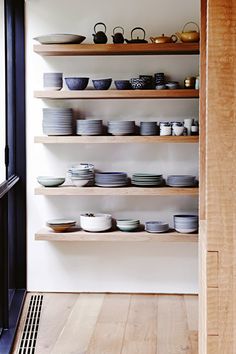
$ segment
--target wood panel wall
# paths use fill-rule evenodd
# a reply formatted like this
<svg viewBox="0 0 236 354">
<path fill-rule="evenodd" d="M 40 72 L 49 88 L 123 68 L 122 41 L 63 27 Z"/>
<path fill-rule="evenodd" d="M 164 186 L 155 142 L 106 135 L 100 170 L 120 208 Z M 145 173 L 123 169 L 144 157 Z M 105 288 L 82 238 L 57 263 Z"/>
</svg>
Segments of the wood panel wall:
<svg viewBox="0 0 236 354">
<path fill-rule="evenodd" d="M 201 194 L 200 203 L 201 226 L 200 247 L 201 266 L 200 281 L 201 288 L 200 295 L 200 354 L 236 354 L 236 184 L 236 53 L 236 0 L 208 0 L 207 5 L 206 80 L 206 125 L 202 124 L 205 129 L 206 135 L 202 134 L 200 145 L 202 147 L 201 154 L 201 174 L 203 190 Z M 204 115 L 203 109 L 201 109 L 201 120 Z M 204 97 L 200 107 L 204 104 Z"/>
</svg>

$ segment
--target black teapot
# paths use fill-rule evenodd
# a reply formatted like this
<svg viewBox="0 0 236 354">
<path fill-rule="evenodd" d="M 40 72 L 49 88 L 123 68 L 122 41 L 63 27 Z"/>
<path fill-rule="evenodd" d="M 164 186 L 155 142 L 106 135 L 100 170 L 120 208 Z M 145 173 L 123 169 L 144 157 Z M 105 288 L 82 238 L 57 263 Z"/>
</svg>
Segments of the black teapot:
<svg viewBox="0 0 236 354">
<path fill-rule="evenodd" d="M 144 29 L 140 27 L 135 27 L 131 32 L 131 40 L 125 39 L 126 42 L 130 44 L 135 43 L 148 43 L 147 39 L 146 41 L 145 39 L 146 33 Z M 133 37 L 133 32 L 137 30 L 141 30 L 143 33 L 143 39 L 140 39 L 137 35 L 137 37 L 135 40 Z"/>
<path fill-rule="evenodd" d="M 119 26 L 118 26 L 114 28 L 113 30 L 113 34 L 112 36 L 114 45 L 115 44 L 120 44 L 124 43 L 124 31 L 123 27 Z M 121 29 L 122 30 L 122 34 L 121 32 L 116 32 L 115 34 L 115 30 L 117 29 Z"/>
<path fill-rule="evenodd" d="M 94 28 L 94 32 L 95 32 L 93 35 L 94 38 L 93 39 L 95 44 L 103 44 L 107 43 L 108 38 L 107 37 L 105 33 L 106 33 L 106 25 L 104 23 L 100 22 L 96 24 L 95 24 Z M 105 32 L 101 31 L 96 32 L 96 28 L 99 24 L 100 25 L 104 26 Z"/>
</svg>

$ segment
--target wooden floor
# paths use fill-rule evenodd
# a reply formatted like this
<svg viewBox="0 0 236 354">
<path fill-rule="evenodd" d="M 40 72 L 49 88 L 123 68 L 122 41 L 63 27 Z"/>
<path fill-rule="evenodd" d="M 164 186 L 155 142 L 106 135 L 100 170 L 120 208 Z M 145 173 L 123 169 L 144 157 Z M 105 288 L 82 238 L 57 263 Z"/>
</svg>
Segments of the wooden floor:
<svg viewBox="0 0 236 354">
<path fill-rule="evenodd" d="M 35 354 L 135 354 L 197 354 L 197 335 L 198 301 L 197 296 L 187 295 L 137 295 L 115 294 L 44 294 L 43 304 Z M 28 305 L 29 299 L 32 294 L 28 294 L 23 312 L 13 353 L 17 353 L 17 347 L 20 340 Z"/>
</svg>

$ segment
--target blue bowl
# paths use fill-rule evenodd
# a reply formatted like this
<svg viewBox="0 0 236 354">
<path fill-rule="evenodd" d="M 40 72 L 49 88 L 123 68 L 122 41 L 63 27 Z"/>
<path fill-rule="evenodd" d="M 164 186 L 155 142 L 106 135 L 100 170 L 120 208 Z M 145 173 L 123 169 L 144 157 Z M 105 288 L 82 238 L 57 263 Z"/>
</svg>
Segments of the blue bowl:
<svg viewBox="0 0 236 354">
<path fill-rule="evenodd" d="M 69 77 L 64 79 L 70 91 L 71 90 L 83 90 L 87 87 L 89 80 L 89 78 L 85 77 Z"/>
<path fill-rule="evenodd" d="M 131 85 L 129 81 L 130 80 L 118 80 L 114 81 L 117 91 L 118 90 L 127 90 L 131 89 Z"/>
<path fill-rule="evenodd" d="M 102 79 L 92 80 L 93 82 L 94 88 L 97 90 L 108 90 L 110 88 L 112 81 L 112 79 L 110 78 L 108 79 Z"/>
</svg>

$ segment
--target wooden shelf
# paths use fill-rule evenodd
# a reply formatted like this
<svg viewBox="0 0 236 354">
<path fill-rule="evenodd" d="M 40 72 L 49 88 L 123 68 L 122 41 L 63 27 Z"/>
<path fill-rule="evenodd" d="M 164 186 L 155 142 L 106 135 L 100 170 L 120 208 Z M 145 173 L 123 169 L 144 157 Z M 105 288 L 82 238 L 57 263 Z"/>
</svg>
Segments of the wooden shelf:
<svg viewBox="0 0 236 354">
<path fill-rule="evenodd" d="M 163 234 L 154 234 L 143 231 L 133 232 L 127 232 L 115 231 L 94 233 L 86 232 L 82 230 L 78 231 L 69 232 L 63 233 L 57 233 L 47 228 L 44 228 L 37 232 L 35 236 L 35 240 L 50 241 L 67 241 L 98 242 L 104 241 L 107 242 L 145 242 L 149 241 L 168 242 L 198 242 L 198 234 L 182 234 L 175 232 L 171 232 Z"/>
<path fill-rule="evenodd" d="M 161 143 L 198 143 L 200 137 L 196 136 L 37 136 L 33 139 L 35 143 L 50 144 L 119 144 L 140 143 L 150 144 Z"/>
<path fill-rule="evenodd" d="M 45 56 L 96 56 L 105 55 L 109 56 L 118 55 L 167 55 L 171 54 L 175 55 L 184 54 L 199 54 L 199 43 L 171 43 L 159 44 L 148 43 L 144 44 L 101 44 L 98 45 L 94 44 L 69 44 L 47 45 L 34 45 L 34 52 L 40 55 Z"/>
<path fill-rule="evenodd" d="M 39 187 L 35 189 L 35 195 L 54 196 L 198 196 L 198 188 L 184 188 L 162 187 L 151 188 L 149 187 L 123 187 L 113 188 L 91 187 L 81 187 L 64 186 L 60 187 Z"/>
<path fill-rule="evenodd" d="M 71 91 L 67 90 L 59 91 L 34 91 L 34 98 L 49 99 L 172 99 L 170 98 L 182 99 L 199 98 L 199 90 L 189 89 L 165 90 L 117 90 L 113 89 L 107 90 L 89 90 L 77 91 Z"/>
</svg>

